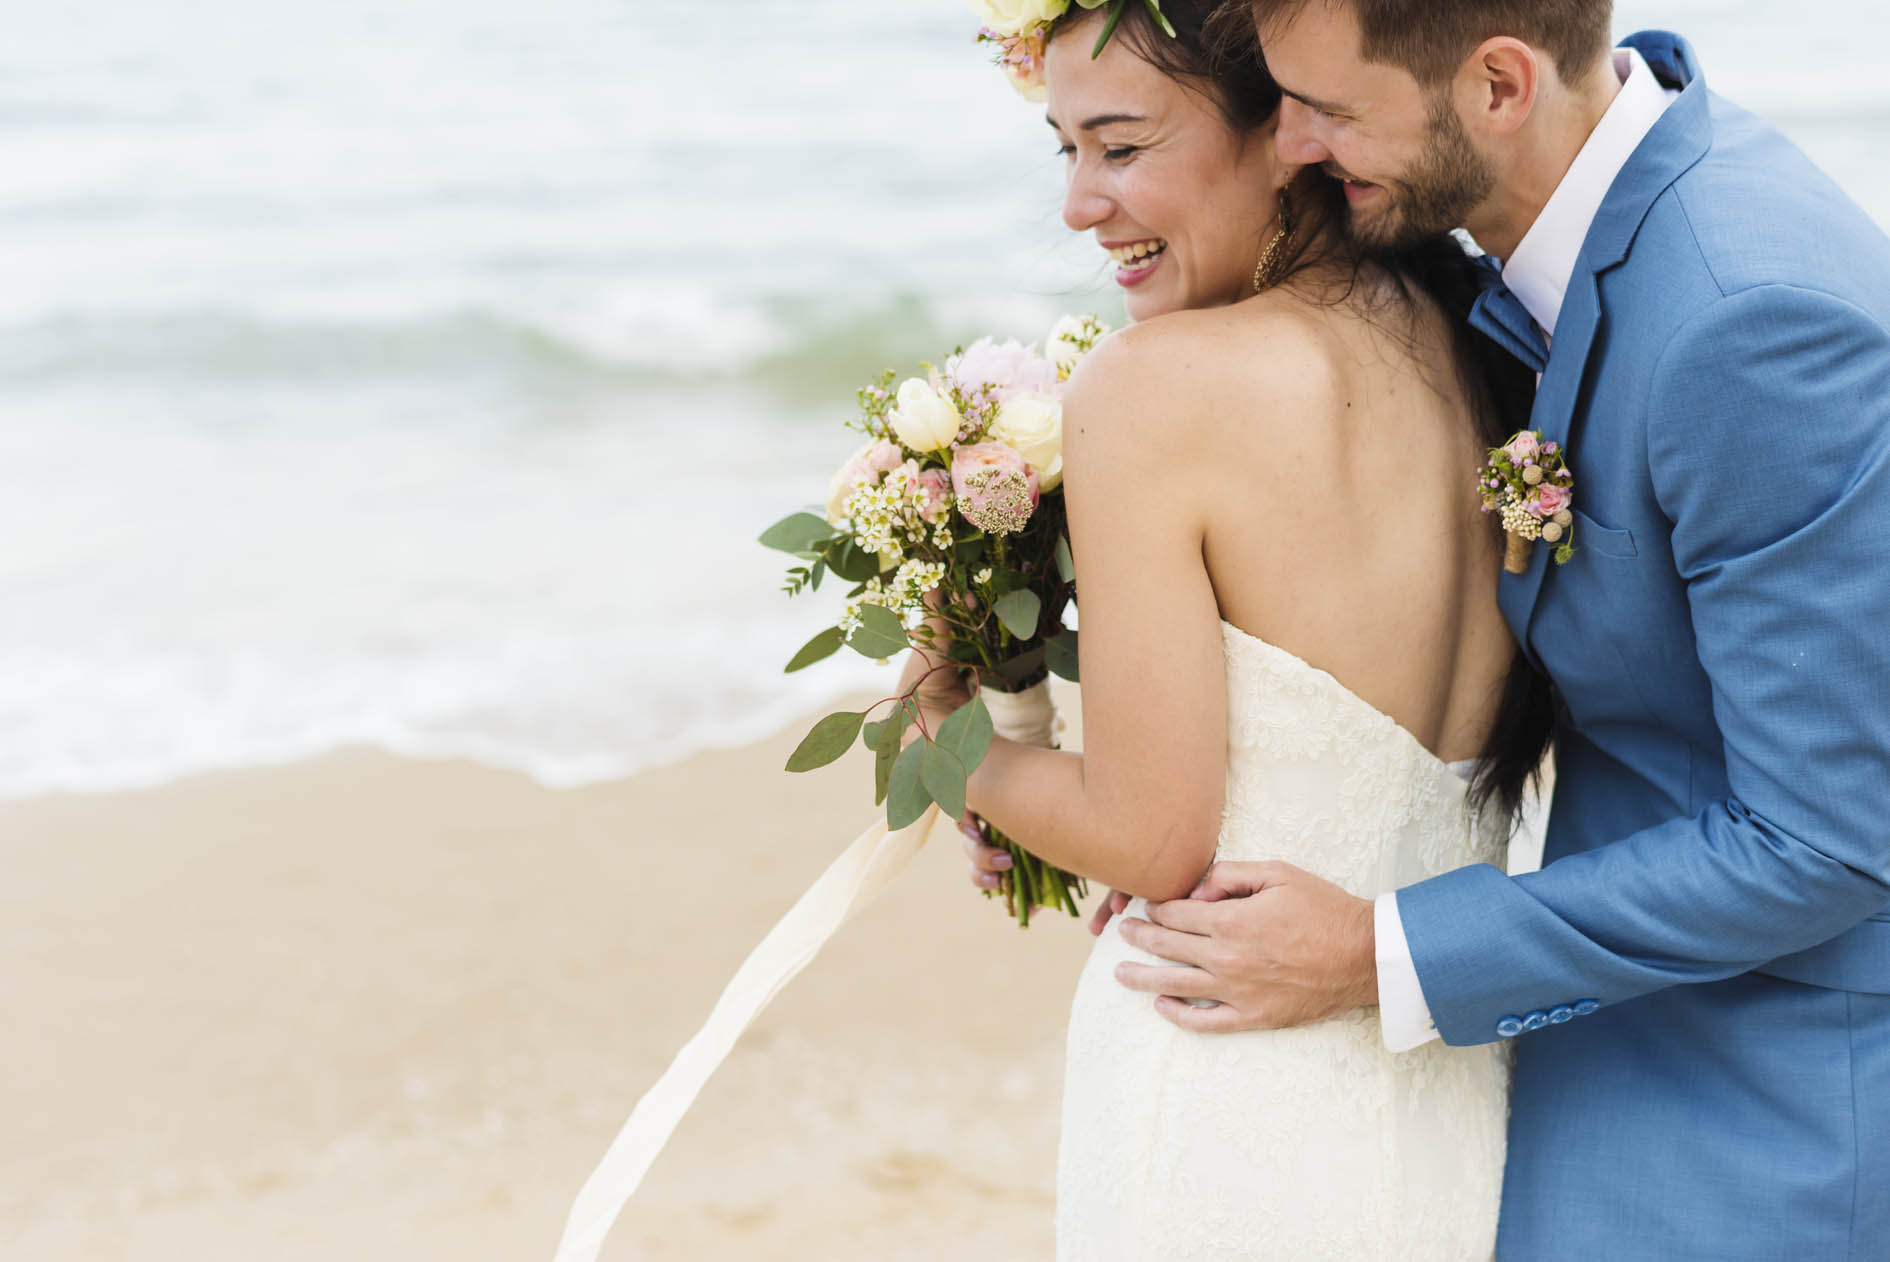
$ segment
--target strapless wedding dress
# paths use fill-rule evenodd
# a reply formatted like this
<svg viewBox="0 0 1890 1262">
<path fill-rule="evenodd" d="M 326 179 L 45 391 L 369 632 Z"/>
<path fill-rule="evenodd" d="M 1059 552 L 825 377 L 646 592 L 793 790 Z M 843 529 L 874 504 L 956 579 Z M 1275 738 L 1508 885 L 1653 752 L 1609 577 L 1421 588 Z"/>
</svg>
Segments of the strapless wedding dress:
<svg viewBox="0 0 1890 1262">
<path fill-rule="evenodd" d="M 1119 986 L 1111 972 L 1121 960 L 1154 961 L 1119 937 L 1120 918 L 1099 938 L 1078 984 L 1070 1023 L 1058 1177 L 1057 1256 L 1065 1262 L 1238 1259 L 1467 1262 L 1493 1253 L 1504 1157 L 1509 1071 L 1507 1045 L 1454 1048 L 1436 1042 L 1397 1056 L 1384 1050 L 1375 1007 L 1295 1030 L 1203 1035 L 1180 1030 L 1155 1014 L 1149 996 Z M 1223 623 L 1229 693 L 1228 770 L 1218 860 L 1283 859 L 1367 898 L 1473 862 L 1502 864 L 1503 837 L 1468 817 L 1463 778 L 1323 670 Z"/>
</svg>

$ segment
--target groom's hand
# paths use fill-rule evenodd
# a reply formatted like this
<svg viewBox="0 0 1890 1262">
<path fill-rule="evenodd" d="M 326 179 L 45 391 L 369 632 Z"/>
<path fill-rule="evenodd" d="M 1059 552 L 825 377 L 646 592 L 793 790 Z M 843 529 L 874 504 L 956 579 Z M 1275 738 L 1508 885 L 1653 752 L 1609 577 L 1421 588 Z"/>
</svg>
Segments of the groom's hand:
<svg viewBox="0 0 1890 1262">
<path fill-rule="evenodd" d="M 1149 920 L 1126 919 L 1119 930 L 1131 945 L 1187 968 L 1124 962 L 1116 967 L 1116 980 L 1129 988 L 1155 994 L 1157 1012 L 1181 1028 L 1203 1032 L 1283 1028 L 1307 1024 L 1378 1002 L 1372 903 L 1287 863 L 1216 863 L 1191 898 L 1150 905 Z M 1185 1000 L 1217 1000 L 1219 1007 L 1195 1007 Z"/>
</svg>

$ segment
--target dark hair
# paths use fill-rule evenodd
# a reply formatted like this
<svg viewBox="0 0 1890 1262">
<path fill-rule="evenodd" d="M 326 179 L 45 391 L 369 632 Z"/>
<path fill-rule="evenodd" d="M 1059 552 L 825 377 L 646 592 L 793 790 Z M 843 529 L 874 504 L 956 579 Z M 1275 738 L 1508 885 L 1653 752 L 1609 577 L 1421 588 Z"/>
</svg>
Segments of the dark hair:
<svg viewBox="0 0 1890 1262">
<path fill-rule="evenodd" d="M 1473 49 L 1486 40 L 1503 34 L 1519 38 L 1552 54 L 1560 78 L 1570 83 L 1592 68 L 1611 46 L 1612 0 L 1413 0 L 1342 0 L 1354 11 L 1361 29 L 1361 56 L 1367 61 L 1396 66 L 1411 72 L 1422 85 L 1434 86 L 1449 78 Z M 1252 20 L 1261 30 L 1296 16 L 1310 0 L 1248 0 Z"/>
<path fill-rule="evenodd" d="M 1268 122 L 1278 110 L 1282 94 L 1260 58 L 1240 56 L 1238 43 L 1227 38 L 1226 30 L 1232 18 L 1245 18 L 1239 7 L 1222 0 L 1162 0 L 1162 12 L 1176 32 L 1173 38 L 1162 31 L 1141 0 L 1128 0 L 1111 40 L 1124 42 L 1138 57 L 1171 78 L 1193 87 L 1215 102 L 1228 126 L 1238 133 L 1251 132 Z M 1050 24 L 1046 36 L 1050 39 L 1097 11 L 1072 6 Z"/>
<path fill-rule="evenodd" d="M 1233 130 L 1247 133 L 1267 123 L 1277 111 L 1282 95 L 1260 56 L 1249 0 L 1163 0 L 1162 10 L 1177 32 L 1172 38 L 1160 29 L 1142 2 L 1129 0 L 1114 36 L 1154 68 L 1206 94 Z M 1359 260 L 1358 266 L 1378 265 L 1407 302 L 1420 292 L 1439 306 L 1451 331 L 1454 365 L 1482 445 L 1496 448 L 1527 425 L 1535 393 L 1535 375 L 1501 347 L 1471 328 L 1467 318 L 1480 290 L 1477 267 L 1454 236 L 1439 235 L 1397 252 Z M 1551 685 L 1519 648 L 1513 658 L 1494 721 L 1472 778 L 1469 804 L 1480 815 L 1493 806 L 1514 824 L 1527 787 L 1534 780 L 1553 733 L 1556 705 Z M 1313 170 L 1296 182 L 1294 194 L 1324 224 L 1342 223 L 1345 202 L 1338 183 Z M 1547 0 L 1533 5 L 1517 0 L 1522 8 L 1600 8 L 1606 20 L 1607 1 Z M 1092 11 L 1073 7 L 1050 27 L 1050 38 Z M 1313 232 L 1301 234 L 1295 269 L 1311 261 Z M 1360 0 L 1361 7 L 1390 8 L 1383 0 Z"/>
</svg>

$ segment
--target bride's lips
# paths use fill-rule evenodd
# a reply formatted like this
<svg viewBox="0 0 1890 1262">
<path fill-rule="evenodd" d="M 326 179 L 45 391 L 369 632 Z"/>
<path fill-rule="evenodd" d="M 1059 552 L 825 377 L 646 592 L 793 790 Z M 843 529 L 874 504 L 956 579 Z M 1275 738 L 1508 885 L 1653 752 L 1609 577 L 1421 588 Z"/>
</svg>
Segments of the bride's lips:
<svg viewBox="0 0 1890 1262">
<path fill-rule="evenodd" d="M 1167 243 L 1159 238 L 1130 242 L 1101 242 L 1102 247 L 1109 252 L 1117 264 L 1115 279 L 1119 285 L 1128 288 L 1142 284 L 1158 269 L 1166 255 Z"/>
</svg>

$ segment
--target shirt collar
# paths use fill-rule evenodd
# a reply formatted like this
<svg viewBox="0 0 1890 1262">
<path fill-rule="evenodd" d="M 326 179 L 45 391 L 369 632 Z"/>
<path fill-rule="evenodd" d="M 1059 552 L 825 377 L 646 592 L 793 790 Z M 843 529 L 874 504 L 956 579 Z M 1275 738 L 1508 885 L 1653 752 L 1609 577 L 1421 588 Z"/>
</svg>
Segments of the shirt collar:
<svg viewBox="0 0 1890 1262">
<path fill-rule="evenodd" d="M 1662 86 L 1637 50 L 1624 47 L 1613 52 L 1615 69 L 1622 81 L 1621 89 L 1550 198 L 1504 266 L 1503 280 L 1543 330 L 1552 337 L 1584 241 L 1617 175 L 1678 93 Z"/>
</svg>

